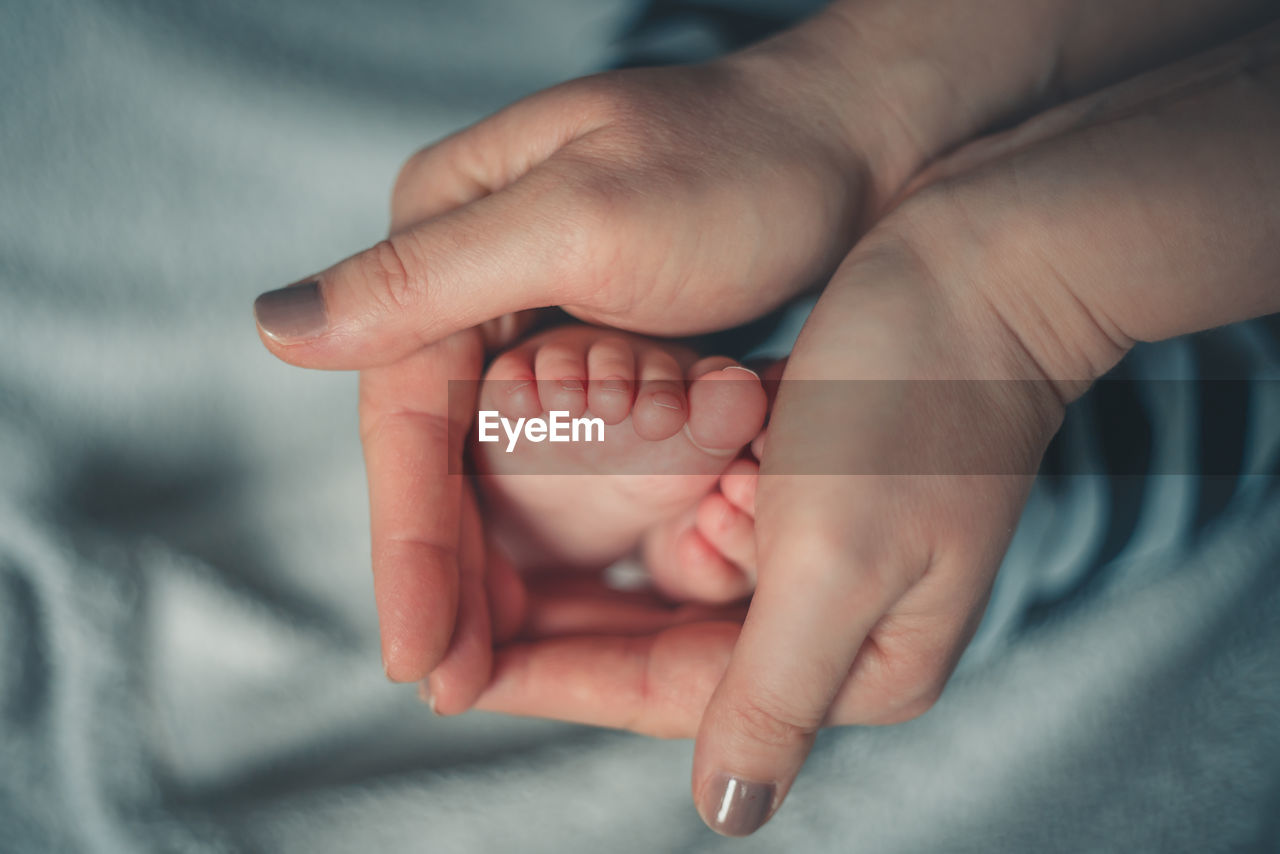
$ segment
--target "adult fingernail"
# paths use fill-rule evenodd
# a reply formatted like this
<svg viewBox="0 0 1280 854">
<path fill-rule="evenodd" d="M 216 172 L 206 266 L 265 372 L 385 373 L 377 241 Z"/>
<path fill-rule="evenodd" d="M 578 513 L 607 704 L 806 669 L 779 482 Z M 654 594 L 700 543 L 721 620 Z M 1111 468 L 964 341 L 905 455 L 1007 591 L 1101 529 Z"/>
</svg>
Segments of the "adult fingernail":
<svg viewBox="0 0 1280 854">
<path fill-rule="evenodd" d="M 263 293 L 255 300 L 254 311 L 258 326 L 270 337 L 277 340 L 293 340 L 310 338 L 324 331 L 328 325 L 324 304 L 318 286 L 318 279 L 307 282 Z"/>
<path fill-rule="evenodd" d="M 704 819 L 710 828 L 723 835 L 736 837 L 749 835 L 761 827 L 770 816 L 777 791 L 776 784 L 749 781 L 723 773 L 712 779 L 707 788 L 707 804 L 709 811 L 704 814 Z"/>
</svg>

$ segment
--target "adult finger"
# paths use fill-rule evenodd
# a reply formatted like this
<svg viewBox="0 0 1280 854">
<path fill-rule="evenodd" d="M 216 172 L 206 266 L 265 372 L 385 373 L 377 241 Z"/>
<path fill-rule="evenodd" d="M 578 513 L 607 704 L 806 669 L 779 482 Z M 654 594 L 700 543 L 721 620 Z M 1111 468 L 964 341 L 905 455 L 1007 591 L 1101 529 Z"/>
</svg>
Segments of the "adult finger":
<svg viewBox="0 0 1280 854">
<path fill-rule="evenodd" d="M 574 283 L 592 280 L 605 245 L 595 237 L 598 202 L 561 174 L 567 170 L 547 166 L 499 192 L 408 228 L 300 283 L 261 295 L 254 306 L 263 343 L 280 359 L 305 368 L 361 369 L 390 363 L 452 333 L 510 312 L 568 302 Z"/>
<path fill-rule="evenodd" d="M 480 522 L 472 495 L 461 495 L 463 503 L 457 565 L 459 578 L 459 596 L 454 630 L 450 644 L 440 663 L 430 675 L 428 680 L 431 708 L 438 714 L 455 714 L 468 710 L 488 681 L 491 669 L 493 641 L 489 599 L 486 592 L 485 550 Z"/>
<path fill-rule="evenodd" d="M 891 334 L 871 310 L 880 298 L 873 274 L 885 276 L 879 260 L 830 284 L 794 352 L 786 376 L 806 381 L 780 383 L 761 466 L 755 505 L 758 569 L 756 590 L 726 674 L 710 701 L 699 729 L 693 772 L 694 800 L 708 826 L 727 835 L 747 835 L 764 823 L 781 804 L 871 630 L 927 569 L 927 550 L 918 550 L 919 532 L 899 526 L 904 516 L 886 512 L 900 492 L 894 474 L 851 474 L 855 472 L 897 471 L 891 463 L 904 454 L 920 454 L 920 443 L 905 431 L 917 401 L 904 398 L 905 386 L 895 383 L 859 384 L 855 393 L 843 380 L 865 372 L 887 372 L 912 357 L 915 321 L 905 320 Z M 905 299 L 906 286 L 892 290 L 892 300 Z"/>
<path fill-rule="evenodd" d="M 882 617 L 859 651 L 845 681 L 830 707 L 826 724 L 886 725 L 913 719 L 931 708 L 941 695 L 954 668 L 982 618 L 995 573 L 974 577 L 974 573 L 947 567 L 935 567 Z M 977 564 L 969 570 L 985 568 Z"/>
<path fill-rule="evenodd" d="M 634 603 L 619 602 L 599 613 L 592 601 L 571 599 L 544 607 L 550 622 L 557 623 L 558 634 L 502 647 L 495 654 L 493 679 L 474 707 L 511 715 L 542 717 L 671 737 L 693 737 L 717 684 L 723 679 L 743 617 L 727 608 L 700 620 L 688 620 L 684 609 L 663 612 Z M 925 583 L 910 592 L 878 622 L 873 634 L 865 641 L 831 705 L 822 726 L 895 723 L 913 718 L 930 707 L 939 695 L 980 617 L 986 589 L 972 602 L 967 588 L 955 586 L 939 574 L 931 592 Z M 937 610 L 928 610 L 927 599 L 940 599 Z"/>
<path fill-rule="evenodd" d="M 540 584 L 531 590 L 526 621 L 521 636 L 525 640 L 570 635 L 635 635 L 652 634 L 677 625 L 718 620 L 734 620 L 740 623 L 745 614 L 745 606 L 722 606 L 691 602 L 673 603 L 647 590 L 612 590 L 597 578 L 577 583 Z"/>
<path fill-rule="evenodd" d="M 699 729 L 693 772 L 695 804 L 710 827 L 728 836 L 753 833 L 780 804 L 803 763 L 867 635 L 916 577 L 879 547 L 890 533 L 856 528 L 857 520 L 876 518 L 876 490 L 851 488 L 855 479 L 790 475 L 765 476 L 769 508 L 781 508 L 763 519 L 775 530 L 787 532 L 785 538 L 761 541 L 759 579 L 747 618 L 725 676 L 709 703 Z M 832 518 L 832 507 L 840 507 L 840 518 Z"/>
<path fill-rule="evenodd" d="M 499 644 L 509 641 L 518 635 L 527 618 L 529 603 L 529 590 L 524 580 L 511 561 L 497 549 L 488 549 L 486 585 L 493 642 Z"/>
<path fill-rule="evenodd" d="M 492 681 L 476 702 L 476 708 L 516 715 L 541 717 L 623 729 L 661 737 L 691 737 L 711 695 L 724 670 L 740 627 L 736 621 L 715 621 L 681 625 L 639 636 L 580 636 L 548 639 L 501 648 L 495 655 Z"/>
<path fill-rule="evenodd" d="M 449 379 L 478 376 L 483 358 L 479 334 L 466 331 L 391 365 L 365 372 L 361 377 L 359 409 L 362 441 L 369 483 L 374 591 L 380 622 L 384 668 L 394 681 L 420 681 L 440 662 L 452 638 L 459 592 L 457 560 L 464 479 L 449 462 L 460 457 L 466 425 L 450 425 Z"/>
</svg>

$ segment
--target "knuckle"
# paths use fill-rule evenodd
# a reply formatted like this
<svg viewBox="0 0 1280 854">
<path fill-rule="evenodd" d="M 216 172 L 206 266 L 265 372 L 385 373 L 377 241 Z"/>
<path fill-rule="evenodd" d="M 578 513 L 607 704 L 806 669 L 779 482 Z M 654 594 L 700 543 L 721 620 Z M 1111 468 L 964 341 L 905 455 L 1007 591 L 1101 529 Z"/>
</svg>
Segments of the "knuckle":
<svg viewBox="0 0 1280 854">
<path fill-rule="evenodd" d="M 763 572 L 776 572 L 825 595 L 853 610 L 886 609 L 919 579 L 923 563 L 911 549 L 903 550 L 873 533 L 854 530 L 846 523 L 793 519 L 799 526 L 798 536 L 795 527 L 785 527 L 787 537 L 778 539 L 765 529 L 759 533 L 759 552 Z"/>
<path fill-rule="evenodd" d="M 834 526 L 802 522 L 798 537 L 788 528 L 786 537 L 780 541 L 771 536 L 769 530 L 761 531 L 761 554 L 766 567 L 780 567 L 779 571 L 816 590 L 833 591 L 850 588 L 855 581 L 861 597 L 865 598 L 868 585 L 876 584 L 877 572 L 872 558 L 859 555 L 847 540 L 845 533 Z"/>
<path fill-rule="evenodd" d="M 637 84 L 639 77 L 632 72 L 623 71 L 593 75 L 575 80 L 566 85 L 565 93 L 571 98 L 577 114 L 591 117 L 588 125 L 596 127 L 625 125 L 638 116 L 648 112 L 650 99 L 643 88 Z"/>
<path fill-rule="evenodd" d="M 903 722 L 921 716 L 932 708 L 942 696 L 950 673 L 946 656 L 942 653 L 921 652 L 913 655 L 901 654 L 895 657 L 885 674 L 882 694 L 886 704 L 886 722 L 893 723 Z"/>
<path fill-rule="evenodd" d="M 803 572 L 821 576 L 829 575 L 847 564 L 849 560 L 847 539 L 844 532 L 845 526 L 831 524 L 813 514 L 807 514 L 802 517 L 788 519 L 785 536 L 776 536 L 769 530 L 762 530 L 760 543 L 762 556 L 768 564 L 795 568 L 794 572 Z M 772 494 L 765 493 L 765 500 L 776 497 Z"/>
<path fill-rule="evenodd" d="M 381 241 L 359 257 L 361 276 L 371 293 L 388 311 L 397 312 L 409 309 L 415 304 L 419 292 L 410 276 L 403 249 L 392 237 Z"/>
<path fill-rule="evenodd" d="M 789 709 L 782 702 L 758 697 L 752 697 L 734 707 L 731 713 L 730 726 L 733 732 L 748 742 L 780 747 L 790 746 L 814 734 L 820 725 L 820 720 Z"/>
</svg>

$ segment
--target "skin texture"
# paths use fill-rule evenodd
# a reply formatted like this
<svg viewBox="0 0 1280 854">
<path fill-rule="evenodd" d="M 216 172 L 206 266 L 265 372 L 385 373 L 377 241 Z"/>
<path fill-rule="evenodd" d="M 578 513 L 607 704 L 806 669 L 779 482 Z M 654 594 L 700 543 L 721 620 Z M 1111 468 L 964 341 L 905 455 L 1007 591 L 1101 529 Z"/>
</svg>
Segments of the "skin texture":
<svg viewBox="0 0 1280 854">
<path fill-rule="evenodd" d="M 359 407 L 370 484 L 374 574 L 388 676 L 405 681 L 427 676 L 438 712 L 483 708 L 583 720 L 663 735 L 699 735 L 692 788 L 703 818 L 722 832 L 750 832 L 780 804 L 821 724 L 901 721 L 929 708 L 974 627 L 1026 488 L 1025 476 L 964 475 L 824 480 L 794 474 L 815 446 L 837 467 L 871 455 L 892 461 L 934 446 L 920 422 L 969 424 L 974 470 L 1030 471 L 1067 403 L 1132 343 L 1275 310 L 1276 160 L 1274 36 L 1267 33 L 1208 81 L 1134 88 L 958 154 L 859 243 L 833 276 L 786 369 L 789 379 L 1042 379 L 1035 393 L 985 401 L 932 399 L 848 415 L 864 425 L 857 435 L 814 436 L 815 401 L 782 391 L 764 448 L 756 504 L 758 589 L 747 617 L 693 621 L 689 612 L 628 602 L 622 635 L 586 641 L 566 635 L 602 627 L 603 595 L 526 589 L 503 562 L 486 553 L 470 488 L 448 470 L 462 449 L 450 445 L 447 379 L 479 378 L 486 338 L 477 324 L 511 311 L 557 304 L 586 319 L 639 331 L 694 332 L 748 320 L 823 278 L 928 160 L 988 125 L 1131 70 L 1119 56 L 1168 57 L 1210 31 L 1229 30 L 1259 4 L 1182 2 L 1161 7 L 1160 28 L 1136 27 L 1147 4 L 990 3 L 955 20 L 933 13 L 904 26 L 911 4 L 839 3 L 822 19 L 746 53 L 700 68 L 624 73 L 574 82 L 533 97 L 415 156 L 394 191 L 391 239 L 318 275 L 325 327 L 302 335 L 262 330 L 275 355 L 304 367 L 363 368 Z M 740 779 L 753 819 L 720 818 L 726 775 Z M 554 625 L 563 636 L 491 651 L 524 625 Z"/>
</svg>

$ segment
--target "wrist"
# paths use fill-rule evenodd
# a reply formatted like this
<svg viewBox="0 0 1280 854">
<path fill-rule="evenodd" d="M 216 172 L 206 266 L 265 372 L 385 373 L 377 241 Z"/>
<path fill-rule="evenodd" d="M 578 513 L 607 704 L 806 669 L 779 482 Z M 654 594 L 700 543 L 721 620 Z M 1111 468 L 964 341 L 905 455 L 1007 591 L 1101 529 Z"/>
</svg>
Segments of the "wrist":
<svg viewBox="0 0 1280 854">
<path fill-rule="evenodd" d="M 866 171 L 868 207 L 873 218 L 885 210 L 907 182 L 925 164 L 987 127 L 1050 100 L 1062 23 L 1054 5 L 1019 0 L 987 0 L 977 6 L 894 0 L 843 0 L 780 35 L 730 57 L 726 61 L 751 69 L 757 82 L 795 110 L 809 123 L 822 125 L 859 158 Z"/>
<path fill-rule="evenodd" d="M 884 223 L 930 273 L 935 298 L 973 339 L 991 342 L 989 364 L 1010 378 L 1045 381 L 1063 405 L 1074 401 L 1122 358 L 1135 343 L 1064 276 L 1038 247 L 1054 247 L 1053 223 L 1028 215 L 1023 206 L 1005 204 L 1016 188 L 992 186 L 994 178 L 987 178 L 982 186 L 963 182 L 941 182 L 912 195 Z M 1006 172 L 1007 180 L 1016 184 L 1017 176 Z"/>
<path fill-rule="evenodd" d="M 860 382 L 842 394 L 823 393 L 828 407 L 851 406 L 848 422 L 854 425 L 859 417 L 879 418 L 896 409 L 913 413 L 909 420 L 925 432 L 908 441 L 920 454 L 896 463 L 883 460 L 859 462 L 883 472 L 883 466 L 899 464 L 913 472 L 988 474 L 1033 473 L 1048 441 L 1061 424 L 1066 402 L 1057 385 L 1046 380 L 1039 366 L 1005 324 L 981 302 L 963 298 L 964 282 L 928 247 L 928 233 L 917 229 L 917 223 L 900 221 L 895 214 L 868 234 L 845 259 L 807 321 L 786 368 L 786 379 L 836 381 L 831 390 L 845 389 L 840 383 Z M 942 453 L 936 469 L 929 460 L 932 452 Z M 966 438 L 950 448 L 946 436 Z"/>
</svg>

